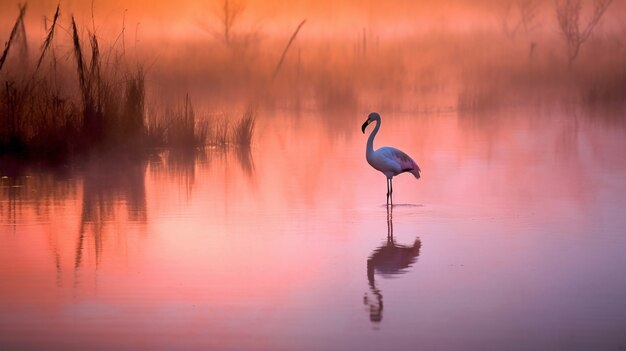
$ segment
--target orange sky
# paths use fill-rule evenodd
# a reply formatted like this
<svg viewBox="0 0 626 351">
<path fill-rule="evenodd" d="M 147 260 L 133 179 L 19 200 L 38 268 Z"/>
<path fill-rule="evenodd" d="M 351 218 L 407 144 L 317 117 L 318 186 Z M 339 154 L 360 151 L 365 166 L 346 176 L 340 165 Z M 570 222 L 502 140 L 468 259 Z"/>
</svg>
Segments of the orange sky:
<svg viewBox="0 0 626 351">
<path fill-rule="evenodd" d="M 499 13 L 504 9 L 503 1 L 496 5 L 486 0 L 476 1 L 451 0 L 445 1 L 411 1 L 405 0 L 383 1 L 311 1 L 307 0 L 289 1 L 231 0 L 231 4 L 243 9 L 239 30 L 260 29 L 267 33 L 283 32 L 290 33 L 301 20 L 306 18 L 309 22 L 307 36 L 313 32 L 318 35 L 358 35 L 364 28 L 375 31 L 378 35 L 405 33 L 414 29 L 435 28 L 442 27 L 455 30 L 467 30 L 471 28 L 492 28 L 500 25 Z M 101 32 L 119 33 L 125 15 L 127 31 L 133 34 L 139 22 L 144 37 L 175 37 L 199 34 L 206 27 L 218 27 L 219 1 L 178 1 L 174 4 L 170 1 L 122 0 L 96 1 L 92 2 L 96 26 Z M 62 2 L 62 14 L 67 20 L 72 13 L 83 26 L 91 26 L 92 1 L 69 0 Z M 53 17 L 56 1 L 28 1 L 29 8 L 27 21 L 38 28 L 34 33 L 41 29 L 42 16 Z M 4 31 L 11 26 L 17 14 L 17 3 L 5 1 L 0 4 L 0 12 L 9 17 L 0 27 Z M 609 12 L 614 12 L 616 16 L 606 16 L 617 18 L 623 13 L 623 5 L 615 2 Z M 543 5 L 542 12 L 552 15 L 553 8 Z"/>
<path fill-rule="evenodd" d="M 231 6 L 242 8 L 242 14 L 233 28 L 234 35 L 258 32 L 262 37 L 288 37 L 302 19 L 307 19 L 307 24 L 298 36 L 302 39 L 309 37 L 358 39 L 365 30 L 371 38 L 380 38 L 403 36 L 430 30 L 462 33 L 487 31 L 496 32 L 501 31 L 503 15 L 506 9 L 505 2 L 451 0 L 441 1 L 412 1 L 404 0 L 382 1 L 375 0 L 361 1 L 356 0 L 337 2 L 328 0 L 318 1 L 303 0 L 291 1 L 231 0 Z M 124 27 L 126 43 L 162 43 L 174 40 L 205 40 L 220 36 L 221 30 L 219 1 L 199 1 L 185 0 L 174 3 L 170 1 L 123 0 L 99 1 L 93 1 L 70 0 L 61 2 L 61 21 L 67 26 L 71 15 L 75 15 L 79 28 L 83 31 L 96 29 L 100 38 L 113 43 Z M 42 17 L 53 17 L 56 1 L 29 1 L 26 20 L 29 36 L 38 46 L 45 34 Z M 0 5 L 0 40 L 5 41 L 17 15 L 17 2 L 3 1 Z M 541 3 L 539 12 L 540 24 L 538 31 L 542 35 L 553 36 L 557 33 L 552 3 Z M 602 27 L 617 31 L 622 30 L 621 20 L 626 12 L 626 4 L 614 2 L 604 17 Z M 92 8 L 95 19 L 92 23 Z"/>
</svg>

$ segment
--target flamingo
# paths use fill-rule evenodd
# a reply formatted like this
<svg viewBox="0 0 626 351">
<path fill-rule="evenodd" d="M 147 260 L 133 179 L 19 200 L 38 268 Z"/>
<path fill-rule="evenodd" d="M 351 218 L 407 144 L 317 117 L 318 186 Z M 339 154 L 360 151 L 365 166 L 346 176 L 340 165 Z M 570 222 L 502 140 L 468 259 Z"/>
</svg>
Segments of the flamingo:
<svg viewBox="0 0 626 351">
<path fill-rule="evenodd" d="M 373 168 L 383 173 L 387 179 L 387 205 L 393 205 L 392 198 L 392 178 L 397 175 L 404 172 L 410 172 L 419 180 L 421 170 L 414 160 L 402 151 L 392 147 L 382 147 L 376 150 L 373 147 L 373 141 L 380 128 L 381 120 L 380 114 L 376 112 L 372 112 L 368 116 L 367 120 L 363 124 L 361 128 L 363 134 L 368 125 L 373 122 L 377 122 L 375 127 L 368 138 L 366 146 L 366 160 Z"/>
</svg>

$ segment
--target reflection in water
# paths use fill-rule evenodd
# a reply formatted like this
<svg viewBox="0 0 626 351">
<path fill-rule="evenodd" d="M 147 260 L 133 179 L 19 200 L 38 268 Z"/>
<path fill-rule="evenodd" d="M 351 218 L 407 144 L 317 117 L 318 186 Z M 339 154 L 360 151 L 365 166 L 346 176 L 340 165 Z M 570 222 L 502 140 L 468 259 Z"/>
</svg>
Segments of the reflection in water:
<svg viewBox="0 0 626 351">
<path fill-rule="evenodd" d="M 154 156 L 149 163 L 150 173 L 154 175 L 160 175 L 175 182 L 177 187 L 188 201 L 191 196 L 195 182 L 195 166 L 197 161 L 207 163 L 207 154 L 202 150 L 189 150 L 171 149 Z"/>
<path fill-rule="evenodd" d="M 14 231 L 17 224 L 16 211 L 17 213 L 16 203 L 17 203 L 16 199 L 18 190 L 24 186 L 19 182 L 19 179 L 15 178 L 4 177 L 0 179 L 0 187 L 2 198 L 8 200 L 0 202 L 0 212 L 4 221 L 11 226 Z"/>
<path fill-rule="evenodd" d="M 145 177 L 147 161 L 143 160 L 135 161 L 128 160 L 120 162 L 100 162 L 89 166 L 84 175 L 82 208 L 79 234 L 74 265 L 75 270 L 80 267 L 83 255 L 83 250 L 86 238 L 92 238 L 95 250 L 96 264 L 100 261 L 102 250 L 104 226 L 108 223 L 114 223 L 118 214 L 116 214 L 117 206 L 122 203 L 126 205 L 128 220 L 132 222 L 145 223 L 147 219 L 146 210 Z"/>
<path fill-rule="evenodd" d="M 103 157 L 76 164 L 72 171 L 67 174 L 56 172 L 39 173 L 31 171 L 32 176 L 3 172 L 12 175 L 0 177 L 0 223 L 15 232 L 19 223 L 41 223 L 49 235 L 48 242 L 51 260 L 56 276 L 57 286 L 61 286 L 62 274 L 72 269 L 76 271 L 92 263 L 98 266 L 102 261 L 108 246 L 115 247 L 124 246 L 130 225 L 144 231 L 148 220 L 146 176 L 171 185 L 181 194 L 186 194 L 185 201 L 190 201 L 196 180 L 196 167 L 198 163 L 205 167 L 216 166 L 209 158 L 214 154 L 211 150 L 195 150 L 191 152 L 169 150 L 153 155 L 150 159 L 127 157 Z M 247 177 L 254 176 L 254 162 L 249 149 L 238 149 L 234 157 Z M 65 226 L 78 237 L 68 250 L 64 250 L 61 226 Z M 74 198 L 78 207 L 75 225 L 67 222 L 66 212 L 60 212 L 60 207 L 71 211 Z M 71 262 L 70 267 L 64 267 L 63 262 Z M 226 157 L 225 153 L 218 152 Z"/>
<path fill-rule="evenodd" d="M 383 303 L 383 298 L 381 290 L 376 285 L 375 272 L 384 277 L 405 273 L 407 268 L 411 267 L 416 260 L 420 253 L 421 245 L 420 239 L 416 238 L 412 246 L 399 245 L 395 243 L 393 235 L 393 220 L 392 218 L 393 206 L 387 206 L 387 222 L 388 230 L 386 243 L 374 250 L 367 261 L 367 275 L 369 287 L 373 298 L 369 297 L 367 293 L 364 298 L 364 304 L 369 306 L 370 321 L 379 323 L 382 319 Z"/>
<path fill-rule="evenodd" d="M 419 211 L 402 205 L 389 208 L 387 241 L 368 219 L 372 213 L 365 204 L 377 203 L 377 195 L 361 189 L 376 184 L 378 175 L 367 170 L 357 132 L 348 137 L 326 132 L 325 120 L 302 117 L 297 128 L 287 115 L 261 129 L 251 155 L 209 148 L 186 154 L 166 149 L 146 160 L 122 161 L 114 158 L 107 167 L 100 158 L 89 164 L 70 164 L 65 175 L 31 171 L 25 175 L 0 174 L 0 349 L 64 350 L 80 344 L 83 349 L 139 350 L 193 349 L 298 350 L 298 340 L 311 340 L 311 349 L 414 349 L 416 339 L 426 349 L 503 349 L 519 343 L 533 349 L 570 349 L 583 344 L 589 349 L 615 349 L 622 345 L 625 315 L 622 302 L 626 298 L 624 237 L 626 196 L 625 132 L 584 122 L 542 120 L 540 124 L 520 116 L 505 117 L 484 127 L 468 128 L 455 115 L 416 118 L 398 116 L 389 122 L 389 140 L 416 150 L 429 150 L 415 156 L 429 165 L 428 187 L 417 186 L 407 178 L 398 179 L 401 201 L 429 204 Z M 422 243 L 416 239 L 417 228 L 427 228 L 428 254 L 418 256 Z M 367 262 L 367 286 L 363 275 L 363 259 Z M 364 234 L 372 240 L 362 252 Z"/>
<path fill-rule="evenodd" d="M 24 218 L 29 209 L 32 209 L 34 216 L 33 220 L 45 221 L 49 221 L 54 212 L 52 209 L 59 203 L 76 196 L 77 188 L 75 182 L 71 180 L 71 176 L 58 172 L 37 173 L 33 175 L 24 175 L 20 173 L 12 174 L 11 171 L 7 172 L 0 164 L 0 172 L 2 176 L 0 180 L 0 223 L 15 225 Z M 8 174 L 11 176 L 4 176 Z"/>
<path fill-rule="evenodd" d="M 250 146 L 242 146 L 236 148 L 236 155 L 242 170 L 247 177 L 251 177 L 254 173 L 255 168 L 254 163 L 251 152 Z"/>
</svg>

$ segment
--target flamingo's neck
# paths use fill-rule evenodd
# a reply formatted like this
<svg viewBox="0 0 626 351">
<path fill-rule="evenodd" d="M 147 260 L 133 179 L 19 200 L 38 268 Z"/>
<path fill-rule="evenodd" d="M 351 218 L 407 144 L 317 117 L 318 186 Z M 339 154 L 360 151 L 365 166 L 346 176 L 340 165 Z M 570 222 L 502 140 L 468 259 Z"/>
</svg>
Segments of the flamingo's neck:
<svg viewBox="0 0 626 351">
<path fill-rule="evenodd" d="M 381 124 L 380 120 L 376 120 L 376 125 L 375 127 L 369 136 L 367 141 L 366 148 L 366 157 L 369 158 L 369 156 L 373 154 L 374 150 L 373 145 L 374 139 L 376 135 L 379 130 Z"/>
</svg>

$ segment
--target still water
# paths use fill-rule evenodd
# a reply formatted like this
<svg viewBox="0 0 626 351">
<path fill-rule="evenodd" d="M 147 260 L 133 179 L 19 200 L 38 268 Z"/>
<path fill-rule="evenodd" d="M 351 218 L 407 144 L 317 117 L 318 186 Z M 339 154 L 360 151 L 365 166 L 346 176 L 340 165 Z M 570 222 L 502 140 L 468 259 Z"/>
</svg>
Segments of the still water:
<svg viewBox="0 0 626 351">
<path fill-rule="evenodd" d="M 252 150 L 205 150 L 192 155 L 165 150 L 145 160 L 95 160 L 49 172 L 34 171 L 21 175 L 5 174 L 1 181 L 0 214 L 0 350 L 355 350 L 626 349 L 626 127 L 614 121 L 564 112 L 514 110 L 485 116 L 384 114 L 375 147 L 386 145 L 400 148 L 412 156 L 424 171 L 419 182 L 407 173 L 394 178 L 394 208 L 385 207 L 385 178 L 365 162 L 365 136 L 359 129 L 366 116 L 264 114 L 259 117 Z"/>
</svg>

